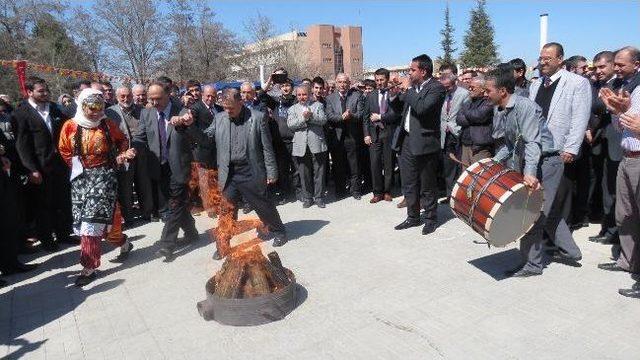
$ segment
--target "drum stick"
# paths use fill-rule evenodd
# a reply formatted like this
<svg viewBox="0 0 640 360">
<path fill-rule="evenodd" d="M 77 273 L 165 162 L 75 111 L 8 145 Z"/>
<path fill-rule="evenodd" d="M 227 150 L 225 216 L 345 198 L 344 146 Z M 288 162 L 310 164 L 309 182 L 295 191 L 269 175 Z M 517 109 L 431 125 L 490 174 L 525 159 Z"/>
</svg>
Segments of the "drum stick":
<svg viewBox="0 0 640 360">
<path fill-rule="evenodd" d="M 458 159 L 453 153 L 449 153 L 449 155 L 450 159 L 466 168 L 470 167 L 469 166 L 469 164 L 463 162 Z"/>
</svg>

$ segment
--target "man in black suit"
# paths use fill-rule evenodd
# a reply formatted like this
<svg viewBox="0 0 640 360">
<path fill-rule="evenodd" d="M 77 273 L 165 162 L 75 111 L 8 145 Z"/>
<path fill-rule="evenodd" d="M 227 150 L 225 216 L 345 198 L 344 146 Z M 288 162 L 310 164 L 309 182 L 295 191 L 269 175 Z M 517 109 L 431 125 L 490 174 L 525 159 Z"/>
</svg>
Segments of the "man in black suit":
<svg viewBox="0 0 640 360">
<path fill-rule="evenodd" d="M 132 226 L 134 221 L 133 202 L 134 204 L 133 192 L 134 188 L 137 195 L 141 218 L 147 221 L 151 220 L 151 216 L 153 211 L 153 201 L 151 183 L 147 169 L 147 152 L 142 150 L 136 153 L 136 157 L 127 164 L 118 170 L 118 199 L 120 203 L 123 217 L 127 227 Z M 142 107 L 138 105 L 134 104 L 131 89 L 127 87 L 121 87 L 116 90 L 116 96 L 117 104 L 111 106 L 105 110 L 105 116 L 114 121 L 125 135 L 129 143 L 129 147 L 133 146 L 133 135 L 137 133 L 139 129 L 139 124 Z"/>
<path fill-rule="evenodd" d="M 348 172 L 350 192 L 354 199 L 361 200 L 361 171 L 359 162 L 363 139 L 362 119 L 364 103 L 364 99 L 360 91 L 350 88 L 350 80 L 347 74 L 341 73 L 336 76 L 336 92 L 326 97 L 325 111 L 329 125 L 328 129 L 327 140 L 333 166 L 336 198 L 344 197 L 346 176 Z"/>
<path fill-rule="evenodd" d="M 70 191 L 69 170 L 57 151 L 57 146 L 62 125 L 67 118 L 59 109 L 55 103 L 49 101 L 50 97 L 48 86 L 44 80 L 36 77 L 31 77 L 27 80 L 26 87 L 29 98 L 18 106 L 12 115 L 12 122 L 16 127 L 16 146 L 21 162 L 29 170 L 29 181 L 35 194 L 33 198 L 36 202 L 29 204 L 36 212 L 38 238 L 46 250 L 53 251 L 57 250 L 57 244 L 53 239 L 51 231 L 55 232 L 57 242 L 78 243 L 70 238 L 72 220 Z"/>
<path fill-rule="evenodd" d="M 145 149 L 149 149 L 148 164 L 149 172 L 159 199 L 168 199 L 166 219 L 159 245 L 158 255 L 171 259 L 177 244 L 177 236 L 180 228 L 184 230 L 186 243 L 194 241 L 198 238 L 198 233 L 195 227 L 194 220 L 189 211 L 188 182 L 190 178 L 192 154 L 190 137 L 186 134 L 184 126 L 175 126 L 171 118 L 178 118 L 181 108 L 179 103 L 170 99 L 170 88 L 166 85 L 159 82 L 152 82 L 148 89 L 148 99 L 152 106 L 142 110 L 139 126 L 139 131 L 134 136 L 134 144 Z"/>
<path fill-rule="evenodd" d="M 216 104 L 217 98 L 217 91 L 213 85 L 205 85 L 202 90 L 201 101 L 197 101 L 190 109 L 194 119 L 194 126 L 203 131 L 209 127 L 215 115 L 223 111 L 222 107 Z M 217 169 L 215 143 L 207 139 L 202 141 L 198 141 L 194 153 L 194 159 L 206 169 Z"/>
<path fill-rule="evenodd" d="M 440 117 L 446 91 L 444 87 L 432 77 L 433 63 L 429 56 L 422 54 L 412 59 L 409 70 L 409 78 L 405 78 L 399 86 L 392 89 L 392 104 L 402 103 L 403 109 L 400 124 L 394 135 L 393 148 L 400 151 L 399 161 L 402 180 L 402 188 L 407 204 L 407 219 L 394 228 L 400 230 L 421 225 L 420 212 L 420 194 L 424 194 L 423 203 L 425 214 L 425 223 L 421 233 L 425 235 L 434 232 L 437 226 L 437 181 L 438 155 L 440 151 Z M 399 88 L 407 90 L 401 95 L 398 94 Z"/>
<path fill-rule="evenodd" d="M 395 163 L 395 156 L 391 147 L 392 136 L 401 116 L 389 105 L 389 96 L 388 85 L 390 73 L 387 69 L 381 68 L 374 73 L 375 82 L 377 89 L 368 94 L 365 100 L 363 121 L 364 139 L 365 144 L 369 146 L 373 196 L 369 203 L 376 203 L 382 200 L 392 201 L 391 190 L 393 182 L 393 171 Z"/>
</svg>

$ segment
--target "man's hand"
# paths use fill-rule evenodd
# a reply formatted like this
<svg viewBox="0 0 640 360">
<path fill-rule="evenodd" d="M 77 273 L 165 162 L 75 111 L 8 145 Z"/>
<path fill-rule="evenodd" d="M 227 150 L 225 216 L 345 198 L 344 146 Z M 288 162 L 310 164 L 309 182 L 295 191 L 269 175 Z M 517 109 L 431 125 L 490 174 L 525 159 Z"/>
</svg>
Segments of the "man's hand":
<svg viewBox="0 0 640 360">
<path fill-rule="evenodd" d="M 370 117 L 370 119 L 372 122 L 381 121 L 381 115 L 377 113 L 372 113 Z"/>
<path fill-rule="evenodd" d="M 306 120 L 308 121 L 312 116 L 313 114 L 311 110 L 307 108 L 307 109 L 304 110 L 302 114 L 305 119 Z"/>
<path fill-rule="evenodd" d="M 599 96 L 603 102 L 606 106 L 608 111 L 615 115 L 618 115 L 624 113 L 629 109 L 631 104 L 630 97 L 629 93 L 621 89 L 617 95 L 613 90 L 607 88 L 602 88 L 599 92 Z"/>
<path fill-rule="evenodd" d="M 371 136 L 365 136 L 364 139 L 364 141 L 366 145 L 370 145 L 372 144 L 372 140 Z"/>
<path fill-rule="evenodd" d="M 124 153 L 124 157 L 128 160 L 134 159 L 137 153 L 135 149 L 133 148 L 128 148 Z"/>
<path fill-rule="evenodd" d="M 3 157 L 0 157 L 2 165 L 2 169 L 7 173 L 11 172 L 10 171 L 11 166 L 11 162 L 7 157 L 1 156 Z"/>
<path fill-rule="evenodd" d="M 567 152 L 561 152 L 560 156 L 564 163 L 570 163 L 574 161 L 575 159 L 575 155 Z"/>
<path fill-rule="evenodd" d="M 622 114 L 619 119 L 620 125 L 624 128 L 639 136 L 640 136 L 640 115 L 638 114 Z"/>
<path fill-rule="evenodd" d="M 342 118 L 343 120 L 347 120 L 349 119 L 353 116 L 352 115 L 349 109 L 348 109 L 342 114 Z"/>
<path fill-rule="evenodd" d="M 524 175 L 524 179 L 523 180 L 526 186 L 527 186 L 533 190 L 537 190 L 540 189 L 540 183 L 536 176 L 529 175 Z"/>
<path fill-rule="evenodd" d="M 41 184 L 43 180 L 41 174 L 37 171 L 33 172 L 28 176 L 29 183 L 30 182 L 33 184 L 37 185 Z"/>
<path fill-rule="evenodd" d="M 276 179 L 272 179 L 268 178 L 267 181 L 267 185 L 271 185 L 276 183 L 277 180 Z"/>
<path fill-rule="evenodd" d="M 587 129 L 585 133 L 585 136 L 587 143 L 591 145 L 593 142 L 593 136 L 591 130 Z"/>
</svg>

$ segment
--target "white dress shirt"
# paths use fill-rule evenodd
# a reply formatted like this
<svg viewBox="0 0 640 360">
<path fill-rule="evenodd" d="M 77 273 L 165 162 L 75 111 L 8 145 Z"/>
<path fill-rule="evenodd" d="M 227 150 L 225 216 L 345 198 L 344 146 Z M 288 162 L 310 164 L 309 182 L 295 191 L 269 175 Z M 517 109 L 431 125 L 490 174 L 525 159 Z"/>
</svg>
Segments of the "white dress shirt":
<svg viewBox="0 0 640 360">
<path fill-rule="evenodd" d="M 28 101 L 31 106 L 36 110 L 43 120 L 50 133 L 52 133 L 52 121 L 50 116 L 50 112 L 49 103 L 47 102 L 46 104 L 42 105 L 38 104 L 30 98 L 29 97 Z"/>
</svg>

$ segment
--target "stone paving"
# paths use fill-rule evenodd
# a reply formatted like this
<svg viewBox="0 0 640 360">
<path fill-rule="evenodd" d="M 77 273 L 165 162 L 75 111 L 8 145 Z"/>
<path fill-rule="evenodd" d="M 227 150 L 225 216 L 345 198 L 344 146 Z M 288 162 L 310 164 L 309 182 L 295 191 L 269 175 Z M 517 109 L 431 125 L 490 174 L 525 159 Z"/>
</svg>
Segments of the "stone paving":
<svg viewBox="0 0 640 360">
<path fill-rule="evenodd" d="M 473 242 L 482 239 L 443 207 L 439 208 L 443 224 L 432 236 L 421 236 L 420 227 L 398 232 L 392 226 L 404 219 L 404 212 L 391 203 L 368 204 L 369 195 L 359 202 L 349 199 L 329 204 L 326 209 L 302 209 L 299 203 L 279 207 L 292 241 L 278 251 L 285 265 L 293 270 L 301 287 L 298 306 L 285 320 L 257 327 L 229 327 L 200 319 L 195 304 L 204 298 L 204 283 L 222 264 L 210 259 L 214 248 L 205 232 L 216 223 L 202 216 L 196 218 L 201 241 L 180 250 L 175 260 L 169 264 L 153 256 L 162 225 L 156 222 L 127 231 L 136 247 L 125 265 L 108 262 L 118 254 L 106 244 L 99 279 L 82 290 L 72 286 L 80 267 L 78 247 L 70 247 L 56 254 L 29 258 L 42 265 L 33 273 L 6 278 L 12 284 L 0 290 L 0 357 L 33 359 L 440 359 L 631 359 L 640 357 L 640 302 L 617 295 L 618 288 L 631 286 L 630 275 L 597 270 L 597 263 L 609 261 L 610 247 L 588 242 L 585 238 L 597 232 L 597 225 L 579 230 L 575 235 L 585 257 L 580 268 L 552 262 L 541 277 L 522 279 L 503 278 L 502 271 L 514 267 L 519 256 L 514 246 L 493 249 Z M 264 243 L 265 252 L 272 246 Z"/>
</svg>

